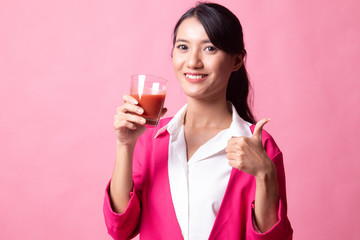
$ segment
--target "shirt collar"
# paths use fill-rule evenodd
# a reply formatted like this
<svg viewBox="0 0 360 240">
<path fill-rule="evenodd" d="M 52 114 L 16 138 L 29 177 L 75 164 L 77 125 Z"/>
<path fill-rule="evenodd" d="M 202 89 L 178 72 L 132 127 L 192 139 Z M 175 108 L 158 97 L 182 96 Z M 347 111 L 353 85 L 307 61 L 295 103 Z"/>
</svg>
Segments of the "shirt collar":
<svg viewBox="0 0 360 240">
<path fill-rule="evenodd" d="M 232 110 L 232 122 L 229 128 L 229 133 L 233 136 L 238 136 L 251 137 L 252 135 L 250 128 L 252 124 L 242 119 L 238 114 L 235 108 L 232 103 L 228 101 L 229 104 L 231 104 Z M 186 103 L 174 116 L 169 122 L 168 124 L 163 127 L 159 129 L 154 138 L 158 137 L 159 135 L 167 130 L 172 137 L 175 138 L 178 134 L 182 127 L 184 122 L 184 119 L 187 107 Z"/>
<path fill-rule="evenodd" d="M 240 137 L 238 136 L 247 137 L 251 137 L 252 135 L 252 133 L 250 127 L 252 124 L 242 119 L 238 114 L 236 110 L 236 109 L 231 102 L 227 102 L 231 104 L 232 108 L 232 122 L 229 128 L 229 132 L 232 136 L 230 137 Z"/>
<path fill-rule="evenodd" d="M 168 124 L 159 129 L 154 138 L 157 138 L 159 135 L 167 130 L 172 137 L 177 136 L 184 122 L 184 119 L 187 107 L 187 104 L 185 104 L 174 116 L 168 123 Z"/>
</svg>

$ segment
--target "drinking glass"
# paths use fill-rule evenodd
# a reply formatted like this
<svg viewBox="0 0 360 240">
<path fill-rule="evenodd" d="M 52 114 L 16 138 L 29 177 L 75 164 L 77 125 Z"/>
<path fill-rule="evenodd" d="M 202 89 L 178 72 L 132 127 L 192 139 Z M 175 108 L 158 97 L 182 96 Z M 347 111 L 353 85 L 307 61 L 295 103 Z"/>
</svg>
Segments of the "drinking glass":
<svg viewBox="0 0 360 240">
<path fill-rule="evenodd" d="M 146 125 L 157 126 L 160 118 L 164 103 L 167 89 L 167 80 L 157 76 L 143 74 L 131 75 L 131 82 L 130 95 L 136 99 L 139 103 L 138 105 L 143 108 L 144 112 L 141 116 L 146 119 Z"/>
</svg>

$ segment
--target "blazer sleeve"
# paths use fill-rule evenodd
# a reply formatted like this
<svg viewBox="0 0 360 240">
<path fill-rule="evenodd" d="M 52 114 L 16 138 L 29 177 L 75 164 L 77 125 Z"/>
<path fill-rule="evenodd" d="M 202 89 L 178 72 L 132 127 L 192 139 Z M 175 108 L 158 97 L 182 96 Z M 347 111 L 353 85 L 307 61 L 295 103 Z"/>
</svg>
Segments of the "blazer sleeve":
<svg viewBox="0 0 360 240">
<path fill-rule="evenodd" d="M 130 194 L 130 200 L 127 209 L 123 213 L 119 214 L 113 211 L 111 204 L 110 194 L 109 196 L 110 183 L 107 185 L 103 207 L 103 212 L 107 229 L 109 234 L 116 240 L 125 240 L 130 239 L 134 237 L 140 232 L 141 204 L 142 182 L 142 162 L 147 153 L 145 145 L 146 141 L 144 135 L 146 136 L 148 131 L 146 131 L 143 135 L 139 137 L 134 150 L 133 161 L 133 181 L 134 185 L 133 190 Z"/>
<path fill-rule="evenodd" d="M 279 196 L 279 200 L 278 221 L 271 229 L 264 233 L 260 233 L 256 228 L 254 218 L 254 214 L 248 219 L 246 234 L 246 240 L 291 240 L 293 235 L 293 230 L 287 215 L 287 204 L 286 193 L 285 174 L 283 160 L 283 155 L 276 144 L 273 138 L 267 132 L 263 130 L 262 136 L 263 142 L 264 147 L 267 153 L 270 158 L 274 163 L 276 168 L 278 185 Z M 254 213 L 254 205 L 252 205 L 250 210 Z"/>
<path fill-rule="evenodd" d="M 113 211 L 109 194 L 110 181 L 106 189 L 104 202 L 103 206 L 103 210 L 105 221 L 106 226 L 109 234 L 116 240 L 125 240 L 130 239 L 136 236 L 139 232 L 140 210 L 140 201 L 138 196 L 135 192 L 135 188 L 130 194 L 130 200 L 127 209 L 123 213 L 119 214 Z"/>
</svg>

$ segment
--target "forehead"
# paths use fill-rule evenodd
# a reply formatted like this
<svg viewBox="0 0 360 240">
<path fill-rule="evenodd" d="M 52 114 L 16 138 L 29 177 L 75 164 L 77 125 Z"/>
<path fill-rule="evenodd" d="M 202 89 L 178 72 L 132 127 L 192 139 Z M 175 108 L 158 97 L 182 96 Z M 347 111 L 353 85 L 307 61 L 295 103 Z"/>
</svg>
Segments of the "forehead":
<svg viewBox="0 0 360 240">
<path fill-rule="evenodd" d="M 178 28 L 176 36 L 176 39 L 195 40 L 207 40 L 209 39 L 203 26 L 199 20 L 195 17 L 191 17 L 184 20 L 183 21 Z"/>
</svg>

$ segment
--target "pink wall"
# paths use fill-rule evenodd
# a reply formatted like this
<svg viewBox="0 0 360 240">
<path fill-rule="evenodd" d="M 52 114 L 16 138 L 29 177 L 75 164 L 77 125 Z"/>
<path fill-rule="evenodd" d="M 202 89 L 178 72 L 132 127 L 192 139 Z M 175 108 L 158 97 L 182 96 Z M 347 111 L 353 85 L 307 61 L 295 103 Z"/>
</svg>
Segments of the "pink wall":
<svg viewBox="0 0 360 240">
<path fill-rule="evenodd" d="M 102 202 L 104 188 L 111 174 L 114 161 L 114 136 L 112 124 L 115 107 L 121 103 L 121 95 L 128 92 L 130 73 L 151 73 L 170 79 L 169 93 L 166 104 L 171 116 L 185 101 L 172 71 L 171 57 L 171 31 L 178 17 L 196 1 L 188 0 L 127 1 L 95 0 L 91 1 L 79 0 L 47 1 L 1 0 L 0 8 L 0 239 L 54 239 L 108 239 L 102 216 Z M 360 181 L 358 154 L 359 145 L 360 97 L 360 26 L 360 2 L 356 0 L 302 1 L 219 1 L 230 8 L 240 19 L 244 27 L 248 57 L 247 65 L 255 90 L 255 112 L 258 118 L 269 117 L 273 120 L 267 126 L 284 152 L 288 186 L 289 215 L 295 232 L 295 240 L 360 239 L 358 228 Z"/>
</svg>

